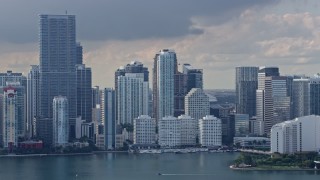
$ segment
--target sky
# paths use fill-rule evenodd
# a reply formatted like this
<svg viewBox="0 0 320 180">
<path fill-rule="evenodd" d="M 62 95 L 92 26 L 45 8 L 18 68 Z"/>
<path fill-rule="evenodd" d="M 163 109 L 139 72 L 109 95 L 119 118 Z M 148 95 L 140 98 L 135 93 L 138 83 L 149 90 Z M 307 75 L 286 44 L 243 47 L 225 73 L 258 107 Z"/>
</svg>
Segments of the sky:
<svg viewBox="0 0 320 180">
<path fill-rule="evenodd" d="M 235 67 L 240 66 L 279 66 L 281 75 L 298 74 L 312 75 L 320 72 L 320 8 L 318 0 L 181 0 L 89 0 L 0 0 L 0 72 L 10 70 L 27 74 L 32 64 L 39 64 L 39 45 L 38 41 L 39 27 L 39 14 L 72 14 L 76 15 L 77 35 L 77 41 L 81 43 L 84 49 L 84 63 L 93 69 L 93 85 L 98 85 L 102 87 L 114 87 L 114 71 L 118 68 L 127 64 L 134 60 L 142 61 L 152 73 L 153 59 L 154 55 L 161 49 L 174 49 L 177 54 L 179 64 L 188 63 L 197 68 L 202 68 L 204 72 L 204 89 L 234 89 Z"/>
</svg>

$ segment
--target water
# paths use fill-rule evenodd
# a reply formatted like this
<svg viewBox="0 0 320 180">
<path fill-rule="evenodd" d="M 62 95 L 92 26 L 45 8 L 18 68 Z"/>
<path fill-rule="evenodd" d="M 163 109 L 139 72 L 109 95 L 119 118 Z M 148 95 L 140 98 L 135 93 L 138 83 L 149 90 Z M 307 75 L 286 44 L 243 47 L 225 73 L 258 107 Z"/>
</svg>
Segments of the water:
<svg viewBox="0 0 320 180">
<path fill-rule="evenodd" d="M 63 156 L 39 157 L 0 158 L 0 180 L 84 180 L 176 180 L 230 180 L 234 179 L 241 180 L 289 180 L 300 180 L 304 179 L 309 180 L 319 180 L 320 173 L 312 171 L 308 172 L 302 171 L 238 171 L 230 170 L 229 166 L 238 153 L 206 153 L 184 154 L 137 154 L 115 153 L 104 154 L 81 156 Z M 157 175 L 161 173 L 164 175 Z"/>
</svg>

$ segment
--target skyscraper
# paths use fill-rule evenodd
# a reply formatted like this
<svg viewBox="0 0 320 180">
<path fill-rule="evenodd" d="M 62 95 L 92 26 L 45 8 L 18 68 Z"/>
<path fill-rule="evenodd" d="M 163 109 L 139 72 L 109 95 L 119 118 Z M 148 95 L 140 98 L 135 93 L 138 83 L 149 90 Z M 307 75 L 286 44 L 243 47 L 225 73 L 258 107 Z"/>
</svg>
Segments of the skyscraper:
<svg viewBox="0 0 320 180">
<path fill-rule="evenodd" d="M 313 115 L 320 115 L 320 74 L 317 74 L 310 78 L 310 114 Z"/>
<path fill-rule="evenodd" d="M 302 78 L 300 79 L 293 79 L 292 90 L 293 110 L 292 108 L 294 118 L 310 115 L 310 94 L 309 79 L 307 78 Z"/>
<path fill-rule="evenodd" d="M 86 122 L 91 122 L 92 120 L 92 77 L 91 68 L 86 67 L 84 64 L 77 64 L 76 67 L 76 72 L 77 92 L 77 116 L 81 116 Z"/>
<path fill-rule="evenodd" d="M 189 64 L 184 64 L 183 67 L 183 75 L 184 73 L 187 77 L 187 93 L 193 88 L 198 88 L 203 89 L 203 71 L 202 69 L 198 69 L 193 67 Z"/>
<path fill-rule="evenodd" d="M 236 112 L 240 114 L 249 114 L 250 117 L 255 115 L 256 113 L 256 92 L 258 84 L 258 67 L 236 67 Z"/>
<path fill-rule="evenodd" d="M 177 60 L 176 53 L 172 50 L 164 49 L 157 53 L 154 59 L 153 78 L 153 99 L 154 103 L 153 108 L 153 116 L 158 122 L 162 117 L 169 116 L 174 116 L 174 75 L 177 71 Z"/>
<path fill-rule="evenodd" d="M 148 110 L 149 100 L 148 102 L 149 94 L 149 83 L 144 81 L 143 73 L 126 73 L 125 76 L 118 76 L 118 80 L 117 97 L 117 104 L 118 124 L 125 124 L 129 123 L 129 124 L 133 125 L 133 120 L 141 115 L 148 115 Z"/>
<path fill-rule="evenodd" d="M 177 117 L 181 115 L 185 114 L 184 104 L 184 100 L 185 96 L 187 93 L 187 75 L 183 73 L 179 72 L 176 72 L 174 75 L 174 117 Z"/>
<path fill-rule="evenodd" d="M 69 140 L 69 107 L 67 98 L 63 96 L 55 96 L 53 100 L 53 145 L 56 146 L 63 146 L 67 144 Z"/>
<path fill-rule="evenodd" d="M 43 139 L 46 144 L 51 144 L 52 140 L 52 133 L 47 131 L 52 128 L 52 120 L 53 114 L 52 109 L 52 102 L 54 97 L 60 95 L 64 96 L 68 99 L 69 107 L 69 116 L 70 136 L 71 138 L 75 137 L 75 121 L 77 114 L 76 97 L 76 70 L 75 66 L 77 62 L 76 37 L 76 23 L 74 15 L 40 15 L 40 34 L 39 38 L 40 48 L 40 113 L 41 119 L 38 124 L 40 129 L 39 136 Z"/>
<path fill-rule="evenodd" d="M 115 92 L 113 89 L 105 88 L 106 89 L 102 90 L 101 101 L 101 111 L 102 116 L 101 116 L 104 126 L 104 133 L 105 139 L 104 137 L 105 143 L 105 149 L 109 150 L 111 149 L 115 149 L 115 139 L 116 129 L 115 108 L 116 110 L 115 103 Z"/>
<path fill-rule="evenodd" d="M 100 98 L 101 94 L 101 93 L 99 89 L 99 86 L 94 86 L 92 89 L 92 108 L 96 108 L 97 103 L 98 104 L 100 105 L 101 97 Z"/>
<path fill-rule="evenodd" d="M 83 48 L 79 42 L 76 44 L 76 64 L 83 64 Z"/>
<path fill-rule="evenodd" d="M 38 65 L 32 65 L 27 78 L 27 124 L 30 136 L 36 136 L 36 122 L 37 118 L 39 118 L 39 93 L 39 81 L 40 79 L 39 74 L 40 70 Z"/>
</svg>

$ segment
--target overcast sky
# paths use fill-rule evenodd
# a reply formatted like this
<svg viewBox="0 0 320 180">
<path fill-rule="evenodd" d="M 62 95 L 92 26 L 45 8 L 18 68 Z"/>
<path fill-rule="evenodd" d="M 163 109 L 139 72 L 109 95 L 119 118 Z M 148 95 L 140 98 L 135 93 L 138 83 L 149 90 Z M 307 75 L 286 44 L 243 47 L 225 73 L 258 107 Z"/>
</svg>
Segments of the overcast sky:
<svg viewBox="0 0 320 180">
<path fill-rule="evenodd" d="M 164 48 L 175 49 L 180 64 L 189 63 L 196 67 L 204 69 L 204 88 L 209 89 L 234 88 L 234 70 L 236 66 L 279 66 L 281 74 L 302 74 L 311 75 L 319 72 L 320 42 L 320 8 L 318 0 L 204 0 L 164 0 L 158 1 L 150 0 L 0 0 L 0 71 L 12 70 L 18 72 L 27 73 L 31 64 L 39 64 L 38 29 L 39 20 L 38 15 L 43 14 L 70 14 L 76 15 L 77 27 L 77 40 L 84 46 L 84 63 L 93 69 L 93 85 L 99 85 L 103 87 L 113 87 L 114 72 L 118 67 L 126 64 L 133 60 L 138 60 L 145 64 L 152 71 L 152 60 L 156 52 Z"/>
</svg>

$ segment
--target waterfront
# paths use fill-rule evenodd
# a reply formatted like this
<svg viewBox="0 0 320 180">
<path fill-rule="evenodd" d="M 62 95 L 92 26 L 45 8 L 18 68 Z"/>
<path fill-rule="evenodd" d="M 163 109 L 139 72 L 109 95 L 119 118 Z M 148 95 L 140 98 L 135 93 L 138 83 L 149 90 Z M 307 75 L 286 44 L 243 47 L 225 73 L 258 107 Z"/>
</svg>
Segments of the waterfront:
<svg viewBox="0 0 320 180">
<path fill-rule="evenodd" d="M 319 179 L 319 172 L 293 171 L 237 171 L 229 169 L 229 166 L 239 153 L 203 153 L 181 154 L 137 154 L 115 153 L 107 153 L 105 154 L 99 154 L 83 156 L 57 156 L 35 157 L 9 157 L 0 159 L 0 175 L 1 179 L 12 180 L 18 179 L 29 180 L 70 180 L 74 179 L 89 180 L 104 180 L 108 179 L 117 180 L 165 180 L 195 180 L 229 179 L 246 180 L 252 179 L 267 180 L 271 179 L 276 180 L 288 179 L 293 180 L 309 179 L 307 180 Z M 161 173 L 164 175 L 157 175 Z"/>
</svg>

